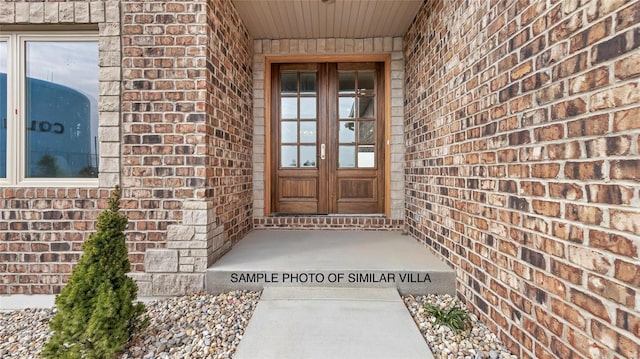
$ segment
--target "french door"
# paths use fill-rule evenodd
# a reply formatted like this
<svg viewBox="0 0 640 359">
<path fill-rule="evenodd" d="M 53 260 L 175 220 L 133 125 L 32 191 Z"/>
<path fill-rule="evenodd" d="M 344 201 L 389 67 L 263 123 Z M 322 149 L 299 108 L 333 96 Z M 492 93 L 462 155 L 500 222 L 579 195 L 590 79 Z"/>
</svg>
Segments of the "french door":
<svg viewBox="0 0 640 359">
<path fill-rule="evenodd" d="M 271 202 L 272 212 L 286 214 L 378 214 L 384 212 L 384 88 L 383 63 L 304 63 L 300 64 L 272 64 L 271 91 L 271 159 Z"/>
</svg>

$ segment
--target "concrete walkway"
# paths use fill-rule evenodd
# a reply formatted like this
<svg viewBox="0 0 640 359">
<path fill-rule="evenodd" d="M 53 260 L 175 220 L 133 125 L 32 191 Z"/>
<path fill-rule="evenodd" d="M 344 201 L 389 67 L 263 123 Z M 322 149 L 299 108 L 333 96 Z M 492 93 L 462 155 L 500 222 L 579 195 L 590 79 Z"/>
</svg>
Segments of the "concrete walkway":
<svg viewBox="0 0 640 359">
<path fill-rule="evenodd" d="M 390 359 L 397 358 L 410 359 L 415 358 L 432 359 L 433 355 L 412 319 L 396 289 L 388 288 L 266 287 L 234 357 L 236 359 L 302 359 L 379 358 Z"/>
</svg>

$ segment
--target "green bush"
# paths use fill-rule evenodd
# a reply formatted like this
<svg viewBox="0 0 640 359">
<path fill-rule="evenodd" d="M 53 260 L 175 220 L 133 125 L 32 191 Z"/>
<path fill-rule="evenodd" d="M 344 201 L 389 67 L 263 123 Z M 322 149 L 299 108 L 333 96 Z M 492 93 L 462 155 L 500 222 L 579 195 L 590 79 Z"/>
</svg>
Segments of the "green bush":
<svg viewBox="0 0 640 359">
<path fill-rule="evenodd" d="M 68 283 L 56 298 L 57 313 L 50 322 L 50 328 L 53 332 L 51 339 L 45 346 L 41 356 L 48 358 L 112 358 L 123 349 L 130 337 L 136 332 L 143 329 L 147 324 L 147 320 L 144 316 L 145 308 L 141 303 L 133 304 L 137 294 L 137 287 L 134 281 L 125 275 L 130 269 L 124 233 L 127 222 L 127 217 L 119 213 L 119 188 L 116 187 L 109 200 L 109 208 L 99 215 L 96 233 L 91 234 L 84 246 L 84 251 L 73 271 Z"/>
<path fill-rule="evenodd" d="M 472 322 L 469 314 L 465 309 L 454 306 L 448 308 L 444 308 L 431 304 L 425 304 L 425 310 L 428 315 L 434 317 L 436 325 L 443 325 L 449 327 L 453 332 L 459 333 L 467 330 L 472 327 Z"/>
</svg>

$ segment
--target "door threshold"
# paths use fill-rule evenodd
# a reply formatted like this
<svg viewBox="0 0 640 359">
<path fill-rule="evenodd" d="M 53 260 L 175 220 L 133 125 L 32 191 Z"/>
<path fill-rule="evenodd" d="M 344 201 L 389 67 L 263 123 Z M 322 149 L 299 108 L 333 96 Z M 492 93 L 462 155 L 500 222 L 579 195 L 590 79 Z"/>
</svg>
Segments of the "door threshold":
<svg viewBox="0 0 640 359">
<path fill-rule="evenodd" d="M 274 213 L 269 215 L 269 217 L 326 217 L 359 217 L 386 218 L 385 214 L 296 214 L 278 213 Z"/>
</svg>

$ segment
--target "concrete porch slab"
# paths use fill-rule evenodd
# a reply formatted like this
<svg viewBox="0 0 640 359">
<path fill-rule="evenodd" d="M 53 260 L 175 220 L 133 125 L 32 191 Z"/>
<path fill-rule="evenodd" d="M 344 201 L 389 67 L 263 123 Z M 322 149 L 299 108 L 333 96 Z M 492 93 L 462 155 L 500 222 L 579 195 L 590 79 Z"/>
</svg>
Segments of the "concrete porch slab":
<svg viewBox="0 0 640 359">
<path fill-rule="evenodd" d="M 234 356 L 235 359 L 262 358 L 295 359 L 334 358 L 400 358 L 409 359 L 414 358 L 431 359 L 433 355 L 412 319 L 397 291 L 391 288 L 378 289 L 364 288 L 357 289 L 339 288 L 285 288 L 271 287 L 265 289 L 245 333 Z"/>
<path fill-rule="evenodd" d="M 206 288 L 208 292 L 217 293 L 233 290 L 261 290 L 266 287 L 333 287 L 356 288 L 397 288 L 400 293 L 420 295 L 433 293 L 438 294 L 455 294 L 455 272 L 432 254 L 429 250 L 410 237 L 394 231 L 255 230 L 249 234 L 207 271 Z"/>
</svg>

